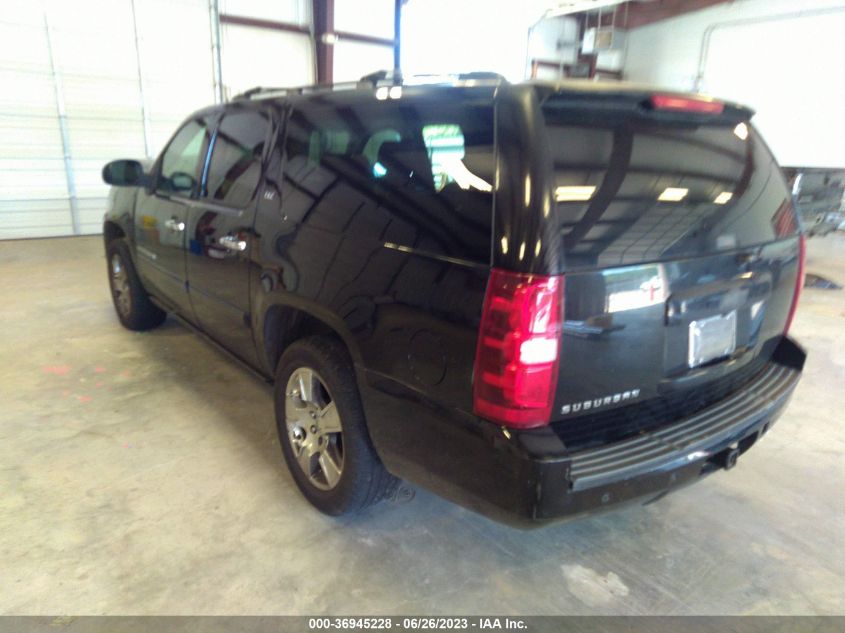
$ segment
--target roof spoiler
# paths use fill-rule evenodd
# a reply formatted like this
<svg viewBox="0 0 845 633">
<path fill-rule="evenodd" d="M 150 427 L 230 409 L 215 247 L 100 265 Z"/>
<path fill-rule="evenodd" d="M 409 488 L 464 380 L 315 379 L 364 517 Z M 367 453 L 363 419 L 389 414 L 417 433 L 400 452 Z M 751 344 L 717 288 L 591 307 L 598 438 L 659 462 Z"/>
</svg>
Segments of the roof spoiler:
<svg viewBox="0 0 845 633">
<path fill-rule="evenodd" d="M 668 121 L 704 123 L 708 121 L 717 122 L 731 122 L 748 121 L 754 114 L 754 110 L 745 106 L 727 101 L 717 100 L 705 95 L 687 94 L 635 89 L 605 89 L 598 91 L 557 89 L 541 91 L 540 100 L 543 107 L 555 109 L 577 108 L 597 116 L 613 113 L 652 118 Z"/>
</svg>

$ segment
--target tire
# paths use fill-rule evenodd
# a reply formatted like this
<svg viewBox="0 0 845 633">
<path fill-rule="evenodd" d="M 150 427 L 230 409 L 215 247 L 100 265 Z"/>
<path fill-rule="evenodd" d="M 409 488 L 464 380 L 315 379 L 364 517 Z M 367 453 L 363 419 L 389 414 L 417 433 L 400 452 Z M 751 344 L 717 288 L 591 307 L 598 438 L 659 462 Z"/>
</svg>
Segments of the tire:
<svg viewBox="0 0 845 633">
<path fill-rule="evenodd" d="M 152 329 L 162 324 L 167 314 L 152 303 L 138 276 L 130 255 L 128 245 L 123 238 L 111 240 L 106 247 L 108 277 L 113 303 L 118 317 L 122 325 L 132 331 L 142 331 Z"/>
<path fill-rule="evenodd" d="M 298 341 L 289 346 L 280 359 L 275 378 L 275 411 L 280 443 L 287 466 L 299 490 L 312 505 L 325 514 L 336 516 L 360 511 L 394 492 L 398 482 L 383 466 L 370 440 L 350 358 L 342 345 L 329 337 L 315 336 Z"/>
</svg>

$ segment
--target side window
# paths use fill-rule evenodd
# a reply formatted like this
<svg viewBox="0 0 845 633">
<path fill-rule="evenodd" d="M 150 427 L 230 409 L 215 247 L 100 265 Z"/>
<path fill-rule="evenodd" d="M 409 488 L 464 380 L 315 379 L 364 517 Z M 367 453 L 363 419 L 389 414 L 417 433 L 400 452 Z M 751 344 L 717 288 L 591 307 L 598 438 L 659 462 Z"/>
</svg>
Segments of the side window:
<svg viewBox="0 0 845 633">
<path fill-rule="evenodd" d="M 261 176 L 261 161 L 270 121 L 267 113 L 248 110 L 226 114 L 212 140 L 211 158 L 206 179 L 205 196 L 211 200 L 235 207 L 242 207 L 247 205 L 254 195 Z"/>
<path fill-rule="evenodd" d="M 294 110 L 288 124 L 285 176 L 287 184 L 282 195 L 288 217 L 303 217 L 316 226 L 353 227 L 363 212 L 372 219 L 390 217 L 390 225 L 384 232 L 384 241 L 483 263 L 489 262 L 494 173 L 493 106 L 455 96 L 427 100 L 404 100 L 400 103 L 367 102 L 339 105 L 307 103 Z"/>
<path fill-rule="evenodd" d="M 176 193 L 188 196 L 195 190 L 198 162 L 203 148 L 207 133 L 207 127 L 202 119 L 194 119 L 185 124 L 175 135 L 165 151 L 163 156 L 161 169 L 156 187 L 160 191 L 168 193 Z"/>
</svg>

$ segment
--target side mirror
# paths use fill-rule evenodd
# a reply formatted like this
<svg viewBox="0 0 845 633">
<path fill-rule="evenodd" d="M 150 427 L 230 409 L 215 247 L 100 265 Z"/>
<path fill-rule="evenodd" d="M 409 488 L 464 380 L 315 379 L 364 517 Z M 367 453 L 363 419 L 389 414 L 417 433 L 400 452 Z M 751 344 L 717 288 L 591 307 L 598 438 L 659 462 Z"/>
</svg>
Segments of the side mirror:
<svg viewBox="0 0 845 633">
<path fill-rule="evenodd" d="M 140 162 L 133 160 L 116 160 L 105 165 L 102 171 L 102 178 L 108 184 L 116 186 L 139 186 L 146 185 L 147 177 Z"/>
<path fill-rule="evenodd" d="M 189 174 L 182 172 L 174 172 L 169 179 L 172 191 L 183 193 L 189 193 L 193 190 L 195 183 L 195 179 Z"/>
</svg>

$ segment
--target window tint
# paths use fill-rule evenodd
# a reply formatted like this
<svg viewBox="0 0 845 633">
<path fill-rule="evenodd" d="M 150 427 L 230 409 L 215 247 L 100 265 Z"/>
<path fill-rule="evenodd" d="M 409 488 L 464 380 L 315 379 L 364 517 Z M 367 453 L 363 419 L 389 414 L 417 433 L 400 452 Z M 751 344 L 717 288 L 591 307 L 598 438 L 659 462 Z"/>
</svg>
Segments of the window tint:
<svg viewBox="0 0 845 633">
<path fill-rule="evenodd" d="M 387 229 L 369 236 L 373 239 L 436 254 L 440 254 L 489 264 L 494 162 L 492 105 L 475 103 L 453 93 L 448 98 L 402 99 L 387 101 L 353 99 L 347 104 L 330 105 L 306 103 L 295 109 L 289 121 L 283 202 L 286 214 L 322 226 L 343 227 L 359 214 L 391 218 Z"/>
<path fill-rule="evenodd" d="M 191 195 L 195 188 L 198 163 L 206 139 L 207 128 L 203 120 L 195 119 L 185 124 L 176 134 L 164 152 L 161 169 L 157 184 L 157 189 L 164 192 Z"/>
<path fill-rule="evenodd" d="M 551 151 L 554 161 L 554 197 L 561 224 L 567 267 L 587 267 L 642 263 L 666 257 L 686 257 L 750 246 L 792 235 L 797 229 L 789 193 L 775 161 L 754 129 L 749 124 L 662 124 L 631 117 L 585 120 L 582 114 L 549 108 L 545 112 Z"/>
<path fill-rule="evenodd" d="M 261 162 L 269 121 L 268 117 L 265 113 L 247 110 L 225 115 L 211 142 L 212 151 L 206 181 L 206 196 L 211 200 L 236 207 L 246 206 L 252 198 L 259 183 L 261 172 Z"/>
</svg>

